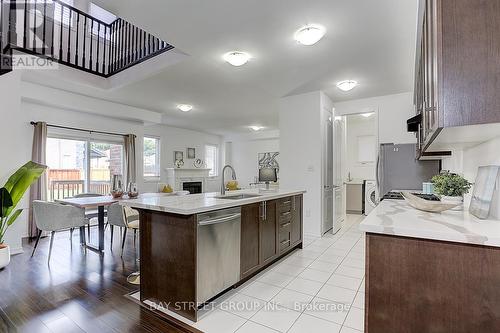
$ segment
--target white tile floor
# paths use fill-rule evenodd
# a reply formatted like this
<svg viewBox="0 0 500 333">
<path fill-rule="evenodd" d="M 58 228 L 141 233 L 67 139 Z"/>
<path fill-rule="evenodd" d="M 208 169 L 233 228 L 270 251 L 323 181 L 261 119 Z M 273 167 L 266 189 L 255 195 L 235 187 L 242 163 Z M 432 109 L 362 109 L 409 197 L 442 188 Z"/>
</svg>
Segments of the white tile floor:
<svg viewBox="0 0 500 333">
<path fill-rule="evenodd" d="M 363 216 L 348 215 L 344 226 L 336 235 L 328 234 L 321 238 L 304 237 L 304 249 L 296 251 L 256 276 L 243 285 L 221 297 L 216 308 L 207 312 L 196 324 L 176 317 L 207 333 L 246 332 L 258 333 L 277 332 L 297 333 L 302 332 L 355 333 L 364 332 L 364 264 L 365 236 L 357 227 Z"/>
</svg>

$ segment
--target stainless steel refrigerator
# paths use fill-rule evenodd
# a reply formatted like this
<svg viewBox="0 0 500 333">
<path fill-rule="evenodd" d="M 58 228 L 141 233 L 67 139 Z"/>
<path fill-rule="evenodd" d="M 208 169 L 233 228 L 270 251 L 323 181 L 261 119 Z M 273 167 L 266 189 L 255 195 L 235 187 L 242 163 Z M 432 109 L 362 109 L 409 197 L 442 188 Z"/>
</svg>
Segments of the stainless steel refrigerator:
<svg viewBox="0 0 500 333">
<path fill-rule="evenodd" d="M 439 160 L 420 161 L 416 159 L 416 144 L 398 144 L 388 143 L 382 145 L 381 143 L 376 167 L 377 185 L 380 197 L 381 198 L 388 192 L 392 190 L 422 190 L 422 182 L 428 182 L 434 175 L 439 174 L 441 165 Z"/>
</svg>

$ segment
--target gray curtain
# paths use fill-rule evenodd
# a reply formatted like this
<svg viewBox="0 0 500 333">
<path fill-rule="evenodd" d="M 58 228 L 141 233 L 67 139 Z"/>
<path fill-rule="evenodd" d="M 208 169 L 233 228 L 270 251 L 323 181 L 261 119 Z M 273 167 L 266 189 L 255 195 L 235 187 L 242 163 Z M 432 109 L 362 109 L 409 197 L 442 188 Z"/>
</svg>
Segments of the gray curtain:
<svg viewBox="0 0 500 333">
<path fill-rule="evenodd" d="M 29 237 L 37 237 L 38 231 L 35 221 L 33 217 L 33 208 L 32 206 L 33 200 L 46 200 L 47 188 L 47 173 L 45 173 L 30 187 L 29 214 L 29 218 L 28 233 Z M 34 126 L 33 142 L 32 149 L 32 161 L 45 165 L 46 163 L 46 153 L 47 131 L 47 124 L 44 122 L 37 122 Z"/>
<path fill-rule="evenodd" d="M 125 187 L 131 182 L 135 183 L 136 181 L 136 136 L 132 134 L 127 134 L 124 139 L 125 159 L 125 168 L 126 166 L 125 175 Z"/>
</svg>

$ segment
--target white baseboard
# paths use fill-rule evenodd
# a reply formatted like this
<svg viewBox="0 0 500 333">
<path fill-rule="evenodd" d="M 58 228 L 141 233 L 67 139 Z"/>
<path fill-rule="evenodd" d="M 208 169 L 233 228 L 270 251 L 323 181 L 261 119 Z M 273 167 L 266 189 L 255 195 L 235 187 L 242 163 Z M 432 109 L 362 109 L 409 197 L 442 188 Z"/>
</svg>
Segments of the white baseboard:
<svg viewBox="0 0 500 333">
<path fill-rule="evenodd" d="M 18 247 L 16 248 L 12 248 L 10 249 L 11 255 L 14 255 L 24 253 L 24 251 L 22 247 Z"/>
</svg>

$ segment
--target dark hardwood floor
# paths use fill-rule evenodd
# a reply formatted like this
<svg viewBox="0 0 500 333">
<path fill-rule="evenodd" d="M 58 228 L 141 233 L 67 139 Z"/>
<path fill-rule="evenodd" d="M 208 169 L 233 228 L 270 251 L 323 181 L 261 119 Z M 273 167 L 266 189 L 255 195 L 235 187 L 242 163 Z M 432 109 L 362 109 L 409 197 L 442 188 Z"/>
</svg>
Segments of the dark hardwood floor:
<svg viewBox="0 0 500 333">
<path fill-rule="evenodd" d="M 115 227 L 113 251 L 110 250 L 110 231 L 106 230 L 106 244 L 104 256 L 100 256 L 95 252 L 88 250 L 86 256 L 79 244 L 79 234 L 76 230 L 70 243 L 69 232 L 56 233 L 50 265 L 47 264 L 49 237 L 41 239 L 34 257 L 30 257 L 34 242 L 24 242 L 24 254 L 12 256 L 11 264 L 0 272 L 0 332 L 62 332 L 66 333 L 73 332 L 183 332 L 124 296 L 139 287 L 127 283 L 126 276 L 138 269 L 137 257 L 134 249 L 132 232 L 128 233 L 123 260 L 120 256 L 120 234 Z M 93 227 L 92 241 L 97 239 L 97 230 Z"/>
</svg>

